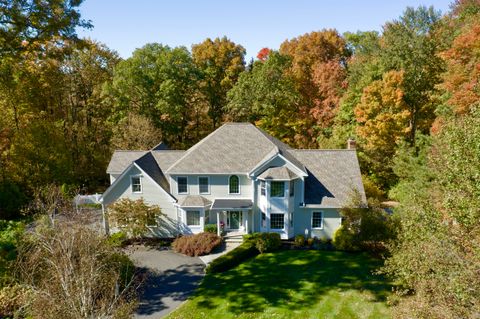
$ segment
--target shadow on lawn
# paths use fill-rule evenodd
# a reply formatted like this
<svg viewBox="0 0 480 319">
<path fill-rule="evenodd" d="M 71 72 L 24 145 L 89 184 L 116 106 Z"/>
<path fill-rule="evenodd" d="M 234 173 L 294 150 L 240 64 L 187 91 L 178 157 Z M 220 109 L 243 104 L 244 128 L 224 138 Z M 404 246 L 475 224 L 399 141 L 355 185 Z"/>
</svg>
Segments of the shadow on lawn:
<svg viewBox="0 0 480 319">
<path fill-rule="evenodd" d="M 228 303 L 228 311 L 234 314 L 250 312 L 261 312 L 268 307 L 288 307 L 288 304 L 294 303 L 302 307 L 306 307 L 316 304 L 323 295 L 334 289 L 368 291 L 374 296 L 374 301 L 385 301 L 390 287 L 383 277 L 371 274 L 381 263 L 365 254 L 352 254 L 341 252 L 311 251 L 281 251 L 276 253 L 263 255 L 229 271 L 224 273 L 207 276 L 196 293 L 199 308 L 216 308 L 215 298 L 225 299 Z"/>
<path fill-rule="evenodd" d="M 147 315 L 152 314 L 167 308 L 161 298 L 171 299 L 177 301 L 184 301 L 191 295 L 203 277 L 203 273 L 204 265 L 199 263 L 180 266 L 174 269 L 170 269 L 163 272 L 156 272 L 143 268 L 139 269 L 140 273 L 145 276 L 144 290 L 140 292 L 139 305 L 135 313 L 141 315 Z"/>
</svg>

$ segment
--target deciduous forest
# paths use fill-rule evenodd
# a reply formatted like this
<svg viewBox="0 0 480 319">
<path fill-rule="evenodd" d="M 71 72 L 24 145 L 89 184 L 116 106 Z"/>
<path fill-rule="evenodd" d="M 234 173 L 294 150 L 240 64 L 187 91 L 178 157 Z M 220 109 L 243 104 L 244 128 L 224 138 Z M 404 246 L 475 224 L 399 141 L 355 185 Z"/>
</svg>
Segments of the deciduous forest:
<svg viewBox="0 0 480 319">
<path fill-rule="evenodd" d="M 263 48 L 252 61 L 245 61 L 246 49 L 227 37 L 207 39 L 190 47 L 171 47 L 160 39 L 135 50 L 129 58 L 123 59 L 113 50 L 101 43 L 77 37 L 76 29 L 93 27 L 78 13 L 82 0 L 29 1 L 13 0 L 0 2 L 0 219 L 19 220 L 26 218 L 24 210 L 39 189 L 52 184 L 85 192 L 103 192 L 109 183 L 105 171 L 113 151 L 117 149 L 149 149 L 161 141 L 174 149 L 187 149 L 225 122 L 249 121 L 295 148 L 345 148 L 348 138 L 355 138 L 367 197 L 378 200 L 399 202 L 393 213 L 398 222 L 395 239 L 390 242 L 383 272 L 398 284 L 398 298 L 392 301 L 395 316 L 407 318 L 475 318 L 480 311 L 480 0 L 458 0 L 452 3 L 450 11 L 442 13 L 431 7 L 407 8 L 397 19 L 385 22 L 381 32 L 366 30 L 341 34 L 333 29 L 315 30 L 284 41 L 278 48 Z"/>
</svg>

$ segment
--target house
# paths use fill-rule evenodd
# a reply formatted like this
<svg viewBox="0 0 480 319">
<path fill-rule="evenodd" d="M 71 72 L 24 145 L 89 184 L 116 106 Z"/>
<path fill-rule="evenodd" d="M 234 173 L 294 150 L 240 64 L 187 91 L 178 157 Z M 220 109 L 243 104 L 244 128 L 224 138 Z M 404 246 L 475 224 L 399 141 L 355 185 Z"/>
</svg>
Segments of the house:
<svg viewBox="0 0 480 319">
<path fill-rule="evenodd" d="M 160 224 L 151 228 L 156 235 L 168 237 L 177 235 L 203 232 L 205 224 L 215 224 L 227 231 L 238 233 L 265 232 L 278 232 L 284 240 L 299 234 L 321 238 L 332 238 L 335 231 L 341 224 L 339 209 L 347 204 L 352 194 L 357 191 L 365 202 L 365 195 L 358 161 L 354 147 L 342 150 L 314 150 L 294 149 L 249 123 L 226 123 L 186 151 L 170 150 L 162 143 L 148 151 L 115 151 L 107 169 L 111 184 L 102 197 L 104 208 L 121 198 L 139 199 L 143 198 L 147 203 L 160 206 L 165 218 Z"/>
</svg>

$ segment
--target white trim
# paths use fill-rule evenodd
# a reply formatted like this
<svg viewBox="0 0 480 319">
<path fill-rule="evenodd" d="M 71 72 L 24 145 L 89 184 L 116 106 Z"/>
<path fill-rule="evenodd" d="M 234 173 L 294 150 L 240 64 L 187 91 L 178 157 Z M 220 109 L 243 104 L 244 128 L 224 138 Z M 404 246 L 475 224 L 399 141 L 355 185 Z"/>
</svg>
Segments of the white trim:
<svg viewBox="0 0 480 319">
<path fill-rule="evenodd" d="M 132 194 L 142 194 L 143 192 L 143 187 L 142 180 L 143 176 L 140 174 L 133 174 L 135 175 L 130 175 L 130 187 Z M 133 191 L 133 183 L 132 179 L 138 177 L 139 179 L 140 187 L 140 191 Z"/>
<path fill-rule="evenodd" d="M 211 190 L 210 177 L 208 176 L 204 176 L 202 175 L 197 177 L 198 187 L 199 188 L 198 190 L 200 195 L 209 195 L 211 194 Z M 208 185 L 208 191 L 203 193 L 201 192 L 200 183 L 200 178 L 207 178 L 208 182 L 207 187 Z"/>
<path fill-rule="evenodd" d="M 311 214 L 311 229 L 314 230 L 323 230 L 324 228 L 324 212 L 322 211 L 312 211 Z M 314 213 L 320 213 L 321 215 L 321 227 L 313 227 L 313 217 Z"/>
<path fill-rule="evenodd" d="M 202 211 L 200 210 L 195 210 L 191 209 L 189 210 L 185 210 L 185 225 L 190 228 L 191 227 L 196 227 L 200 228 L 202 225 L 202 221 L 201 219 L 202 215 Z M 199 214 L 199 224 L 197 225 L 195 224 L 194 226 L 193 224 L 191 225 L 188 224 L 188 213 L 191 212 L 198 212 Z"/>
<path fill-rule="evenodd" d="M 294 164 L 286 158 L 281 154 L 277 153 L 269 159 L 258 165 L 253 169 L 249 172 L 249 176 L 252 177 L 254 176 L 261 170 L 277 157 L 279 157 L 287 163 L 288 163 L 295 169 L 293 170 L 297 170 L 299 176 L 302 177 L 307 177 L 308 175 L 305 170 L 301 168 Z"/>
<path fill-rule="evenodd" d="M 234 174 L 230 175 L 229 175 L 227 182 L 228 188 L 228 194 L 231 195 L 241 195 L 241 181 L 239 176 Z M 238 180 L 238 193 L 231 193 L 230 190 L 230 180 L 232 176 L 236 176 Z"/>
<path fill-rule="evenodd" d="M 173 203 L 177 202 L 177 199 L 174 197 L 164 189 L 149 175 L 138 165 L 134 162 L 133 161 L 133 165 L 139 169 L 143 174 L 149 178 L 151 182 L 152 182 L 164 193 L 171 198 L 171 202 Z"/>
<path fill-rule="evenodd" d="M 182 195 L 188 195 L 189 193 L 189 189 L 188 176 L 176 176 L 176 180 L 175 178 L 177 188 L 176 191 L 177 194 Z M 178 179 L 180 178 L 184 178 L 186 179 L 186 183 L 187 191 L 185 192 L 179 192 L 179 184 Z"/>
</svg>

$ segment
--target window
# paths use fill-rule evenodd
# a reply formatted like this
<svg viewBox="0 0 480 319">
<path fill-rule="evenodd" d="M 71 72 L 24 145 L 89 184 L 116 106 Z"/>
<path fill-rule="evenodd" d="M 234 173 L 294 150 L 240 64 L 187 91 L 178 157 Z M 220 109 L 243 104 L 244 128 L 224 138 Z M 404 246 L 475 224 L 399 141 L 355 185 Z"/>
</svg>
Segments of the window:
<svg viewBox="0 0 480 319">
<path fill-rule="evenodd" d="M 285 185 L 286 184 L 282 181 L 283 182 L 277 181 L 272 181 L 271 184 L 270 193 L 270 197 L 284 197 Z"/>
<path fill-rule="evenodd" d="M 283 229 L 284 227 L 284 214 L 271 214 L 270 217 L 270 228 L 273 229 Z"/>
<path fill-rule="evenodd" d="M 207 177 L 199 177 L 199 190 L 200 194 L 208 194 L 210 193 L 209 186 L 209 178 Z"/>
<path fill-rule="evenodd" d="M 188 186 L 187 177 L 177 177 L 177 182 L 178 194 L 184 194 L 188 193 Z"/>
<path fill-rule="evenodd" d="M 229 181 L 229 193 L 232 194 L 239 194 L 239 177 L 235 175 L 231 175 Z"/>
<path fill-rule="evenodd" d="M 292 197 L 294 196 L 294 181 L 292 181 L 294 180 L 290 181 L 289 186 L 289 196 Z"/>
<path fill-rule="evenodd" d="M 141 176 L 132 176 L 131 179 L 131 188 L 133 193 L 141 193 L 142 191 Z"/>
<path fill-rule="evenodd" d="M 262 212 L 262 221 L 261 226 L 262 228 L 266 228 L 267 227 L 266 218 L 266 214 Z"/>
<path fill-rule="evenodd" d="M 261 193 L 262 196 L 265 196 L 266 194 L 266 182 L 264 181 L 260 181 Z"/>
<path fill-rule="evenodd" d="M 200 226 L 200 211 L 188 211 L 186 212 L 187 226 Z"/>
<path fill-rule="evenodd" d="M 291 227 L 295 226 L 293 224 L 293 213 L 290 213 L 290 227 Z"/>
<path fill-rule="evenodd" d="M 322 229 L 323 227 L 323 213 L 321 212 L 313 212 L 312 215 L 312 228 Z"/>
</svg>

